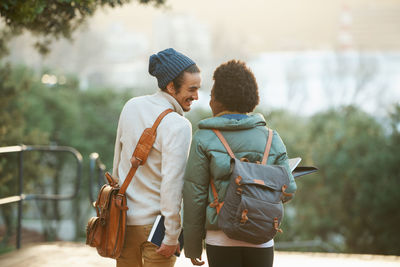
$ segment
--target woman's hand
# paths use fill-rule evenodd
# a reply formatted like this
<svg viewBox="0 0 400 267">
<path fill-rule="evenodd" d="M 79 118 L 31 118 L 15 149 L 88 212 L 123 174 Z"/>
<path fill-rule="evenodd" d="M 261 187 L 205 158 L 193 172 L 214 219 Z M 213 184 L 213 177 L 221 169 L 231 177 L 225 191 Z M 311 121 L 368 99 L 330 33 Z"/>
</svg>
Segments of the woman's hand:
<svg viewBox="0 0 400 267">
<path fill-rule="evenodd" d="M 202 261 L 201 260 L 201 256 L 199 259 L 195 258 L 191 258 L 191 261 L 193 265 L 200 266 L 204 264 L 206 262 Z"/>
</svg>

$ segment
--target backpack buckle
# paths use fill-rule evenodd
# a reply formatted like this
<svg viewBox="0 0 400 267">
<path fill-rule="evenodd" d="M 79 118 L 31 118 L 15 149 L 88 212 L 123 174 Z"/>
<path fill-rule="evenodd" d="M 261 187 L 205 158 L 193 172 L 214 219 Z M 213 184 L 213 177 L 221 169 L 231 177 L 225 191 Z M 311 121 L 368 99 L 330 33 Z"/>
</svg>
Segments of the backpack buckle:
<svg viewBox="0 0 400 267">
<path fill-rule="evenodd" d="M 239 187 L 236 189 L 236 194 L 241 195 L 243 190 Z"/>
<path fill-rule="evenodd" d="M 279 228 L 279 222 L 277 217 L 275 217 L 274 220 L 274 229 L 278 232 L 283 233 L 283 230 Z"/>
<path fill-rule="evenodd" d="M 293 193 L 286 193 L 286 189 L 289 187 L 285 184 L 284 184 L 281 189 L 282 190 L 282 194 L 281 199 L 283 202 L 285 198 L 291 198 L 293 197 Z"/>
<path fill-rule="evenodd" d="M 242 225 L 246 223 L 248 219 L 247 215 L 248 211 L 249 210 L 245 209 L 242 211 L 241 219 L 240 222 Z"/>
<path fill-rule="evenodd" d="M 235 182 L 239 187 L 241 185 L 240 182 L 242 178 L 240 175 L 236 177 Z"/>
</svg>

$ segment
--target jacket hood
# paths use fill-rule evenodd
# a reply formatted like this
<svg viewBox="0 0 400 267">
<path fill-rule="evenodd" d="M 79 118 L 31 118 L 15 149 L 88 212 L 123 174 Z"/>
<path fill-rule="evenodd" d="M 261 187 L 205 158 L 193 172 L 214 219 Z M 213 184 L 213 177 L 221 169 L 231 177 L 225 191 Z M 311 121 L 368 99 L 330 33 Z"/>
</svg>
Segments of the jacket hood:
<svg viewBox="0 0 400 267">
<path fill-rule="evenodd" d="M 198 125 L 199 129 L 208 129 L 231 130 L 241 130 L 253 128 L 257 126 L 265 126 L 266 122 L 262 114 L 256 113 L 248 116 L 249 117 L 244 119 L 238 120 L 234 119 L 230 119 L 222 117 L 214 117 L 206 119 L 200 121 Z"/>
</svg>

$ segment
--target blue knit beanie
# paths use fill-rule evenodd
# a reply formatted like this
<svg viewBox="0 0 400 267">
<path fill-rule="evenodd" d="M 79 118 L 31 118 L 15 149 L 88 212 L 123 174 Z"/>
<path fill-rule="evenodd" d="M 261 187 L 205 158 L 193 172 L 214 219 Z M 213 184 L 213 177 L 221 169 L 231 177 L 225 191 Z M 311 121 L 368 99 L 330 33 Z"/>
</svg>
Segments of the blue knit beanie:
<svg viewBox="0 0 400 267">
<path fill-rule="evenodd" d="M 175 79 L 179 74 L 190 66 L 195 64 L 195 62 L 183 54 L 178 52 L 172 48 L 168 48 L 156 54 L 153 54 L 149 59 L 149 73 L 157 78 L 159 89 L 165 89 L 168 83 Z"/>
</svg>

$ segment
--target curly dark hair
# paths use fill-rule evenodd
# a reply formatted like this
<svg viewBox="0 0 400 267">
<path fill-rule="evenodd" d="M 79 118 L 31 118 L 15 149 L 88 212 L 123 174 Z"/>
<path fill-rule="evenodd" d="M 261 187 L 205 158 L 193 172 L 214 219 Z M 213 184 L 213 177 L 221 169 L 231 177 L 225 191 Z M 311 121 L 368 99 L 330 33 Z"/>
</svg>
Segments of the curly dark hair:
<svg viewBox="0 0 400 267">
<path fill-rule="evenodd" d="M 245 63 L 239 60 L 231 60 L 222 64 L 214 71 L 213 77 L 214 81 L 213 92 L 215 99 L 222 104 L 229 111 L 236 111 L 242 113 L 252 112 L 259 102 L 258 86 L 253 72 L 247 67 Z"/>
</svg>

